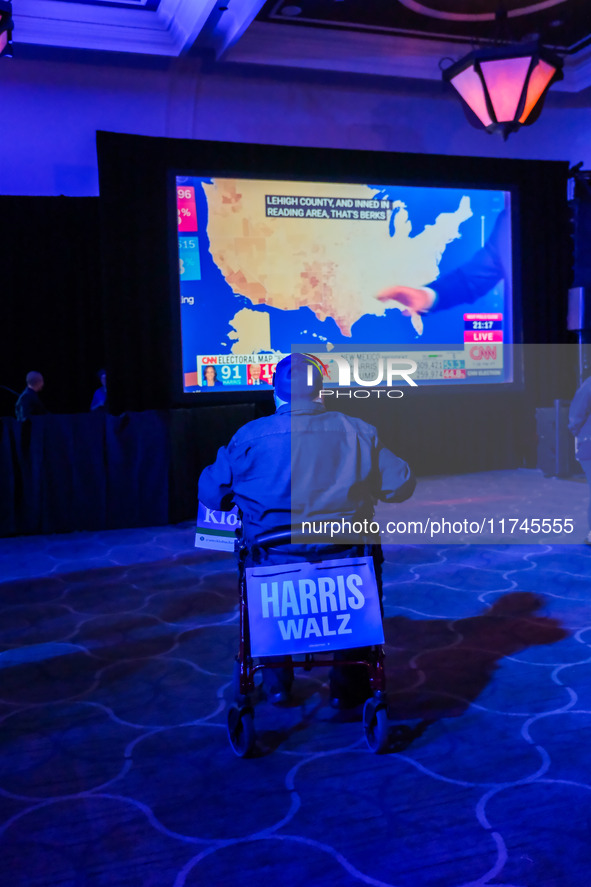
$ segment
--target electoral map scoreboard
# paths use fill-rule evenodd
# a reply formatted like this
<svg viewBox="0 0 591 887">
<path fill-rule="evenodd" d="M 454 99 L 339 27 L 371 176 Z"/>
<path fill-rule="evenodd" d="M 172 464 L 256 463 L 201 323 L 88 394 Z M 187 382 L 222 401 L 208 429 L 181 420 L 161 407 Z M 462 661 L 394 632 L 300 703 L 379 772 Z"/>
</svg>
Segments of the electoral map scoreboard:
<svg viewBox="0 0 591 887">
<path fill-rule="evenodd" d="M 210 355 L 198 355 L 196 359 L 196 371 L 192 373 L 185 373 L 185 389 L 195 385 L 198 389 L 230 386 L 235 388 L 272 386 L 276 363 L 283 358 L 285 354 L 277 354 L 272 357 L 263 355 L 246 355 L 238 354 Z M 212 368 L 213 372 L 208 372 L 208 368 Z"/>
<path fill-rule="evenodd" d="M 363 382 L 376 383 L 376 387 L 389 384 L 386 370 L 389 362 L 402 367 L 410 361 L 417 364 L 411 378 L 418 384 L 433 384 L 450 381 L 486 381 L 486 376 L 495 381 L 500 376 L 510 382 L 504 360 L 502 313 L 465 313 L 464 318 L 465 327 L 463 348 L 412 350 L 376 350 L 324 353 L 310 349 L 307 353 L 314 354 L 325 366 L 324 386 L 335 387 L 341 385 L 337 356 L 346 360 L 353 372 L 348 384 L 352 387 L 364 387 Z M 220 354 L 196 355 L 196 372 L 185 374 L 185 386 L 194 385 L 198 391 L 228 386 L 236 389 L 272 386 L 276 364 L 287 354 L 275 353 L 271 355 L 252 355 Z"/>
</svg>

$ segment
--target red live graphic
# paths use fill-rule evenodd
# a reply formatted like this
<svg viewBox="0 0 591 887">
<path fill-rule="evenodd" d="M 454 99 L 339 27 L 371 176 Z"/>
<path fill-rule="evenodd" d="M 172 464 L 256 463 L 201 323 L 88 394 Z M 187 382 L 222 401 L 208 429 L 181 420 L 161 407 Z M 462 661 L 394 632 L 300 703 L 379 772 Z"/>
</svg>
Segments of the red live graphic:
<svg viewBox="0 0 591 887">
<path fill-rule="evenodd" d="M 178 228 L 179 232 L 188 233 L 198 231 L 194 187 L 177 187 L 177 206 Z"/>
<path fill-rule="evenodd" d="M 464 342 L 499 343 L 503 341 L 503 330 L 466 330 L 464 334 Z"/>
</svg>

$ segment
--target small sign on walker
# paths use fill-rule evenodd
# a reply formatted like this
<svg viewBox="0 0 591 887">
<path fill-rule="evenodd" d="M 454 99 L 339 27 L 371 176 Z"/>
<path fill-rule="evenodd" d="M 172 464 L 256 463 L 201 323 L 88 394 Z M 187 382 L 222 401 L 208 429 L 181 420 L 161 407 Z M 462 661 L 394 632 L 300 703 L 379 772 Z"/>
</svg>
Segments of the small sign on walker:
<svg viewBox="0 0 591 887">
<path fill-rule="evenodd" d="M 310 563 L 296 563 L 246 568 L 248 607 L 252 656 L 264 656 L 325 652 L 381 644 L 384 638 L 377 586 L 372 557 L 363 557 Z"/>
<path fill-rule="evenodd" d="M 208 508 L 199 501 L 198 508 L 195 542 L 195 547 L 221 551 L 234 552 L 235 532 L 241 525 L 237 507 L 228 512 L 217 511 Z"/>
</svg>

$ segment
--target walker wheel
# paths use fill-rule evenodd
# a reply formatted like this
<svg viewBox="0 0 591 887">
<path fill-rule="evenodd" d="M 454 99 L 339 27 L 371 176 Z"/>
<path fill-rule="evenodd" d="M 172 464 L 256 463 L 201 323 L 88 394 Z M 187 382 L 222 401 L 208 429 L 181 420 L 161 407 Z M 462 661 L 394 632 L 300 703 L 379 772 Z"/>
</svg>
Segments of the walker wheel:
<svg viewBox="0 0 591 887">
<path fill-rule="evenodd" d="M 255 742 L 256 738 L 254 724 L 254 714 L 252 708 L 246 706 L 240 707 L 233 705 L 228 710 L 227 732 L 229 741 L 233 751 L 238 757 L 243 758 L 251 756 L 255 746 Z"/>
<path fill-rule="evenodd" d="M 385 704 L 370 698 L 365 702 L 363 712 L 363 725 L 366 741 L 370 750 L 377 754 L 382 754 L 388 749 L 389 733 L 389 727 L 386 708 Z"/>
</svg>

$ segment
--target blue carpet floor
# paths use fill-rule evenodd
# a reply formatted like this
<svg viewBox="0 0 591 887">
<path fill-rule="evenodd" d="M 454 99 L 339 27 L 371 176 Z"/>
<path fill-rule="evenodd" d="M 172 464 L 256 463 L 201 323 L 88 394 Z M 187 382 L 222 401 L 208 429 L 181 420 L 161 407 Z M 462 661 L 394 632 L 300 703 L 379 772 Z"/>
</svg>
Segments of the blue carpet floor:
<svg viewBox="0 0 591 887">
<path fill-rule="evenodd" d="M 339 887 L 585 887 L 591 878 L 591 548 L 580 545 L 419 545 L 387 548 L 384 597 L 391 752 L 372 756 L 363 740 L 360 710 L 337 714 L 328 705 L 327 669 L 298 674 L 292 702 L 275 708 L 262 697 L 256 708 L 257 755 L 241 761 L 229 750 L 225 725 L 237 635 L 236 576 L 231 555 L 194 551 L 192 527 L 186 526 L 0 540 L 0 884 L 12 887 L 195 887 L 199 885 L 261 885 Z"/>
</svg>

